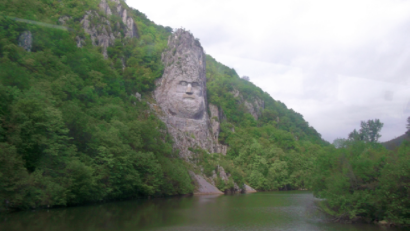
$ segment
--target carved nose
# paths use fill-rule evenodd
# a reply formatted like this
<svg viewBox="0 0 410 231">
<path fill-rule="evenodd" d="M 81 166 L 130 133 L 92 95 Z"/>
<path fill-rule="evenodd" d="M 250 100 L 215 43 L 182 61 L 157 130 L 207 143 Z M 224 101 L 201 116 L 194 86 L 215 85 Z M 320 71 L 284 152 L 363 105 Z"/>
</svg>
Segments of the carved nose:
<svg viewBox="0 0 410 231">
<path fill-rule="evenodd" d="M 192 89 L 192 87 L 190 83 L 187 85 L 186 94 L 190 95 L 193 94 Z"/>
</svg>

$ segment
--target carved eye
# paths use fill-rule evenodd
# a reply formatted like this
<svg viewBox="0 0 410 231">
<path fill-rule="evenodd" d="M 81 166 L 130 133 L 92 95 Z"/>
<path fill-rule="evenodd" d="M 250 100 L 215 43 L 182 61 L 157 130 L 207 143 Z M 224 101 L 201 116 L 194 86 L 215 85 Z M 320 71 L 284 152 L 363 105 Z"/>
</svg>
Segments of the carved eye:
<svg viewBox="0 0 410 231">
<path fill-rule="evenodd" d="M 185 86 L 187 86 L 188 83 L 186 81 L 182 81 L 181 80 L 180 85 Z"/>
<path fill-rule="evenodd" d="M 199 85 L 199 83 L 195 82 L 193 82 L 191 83 L 192 87 L 198 87 Z"/>
</svg>

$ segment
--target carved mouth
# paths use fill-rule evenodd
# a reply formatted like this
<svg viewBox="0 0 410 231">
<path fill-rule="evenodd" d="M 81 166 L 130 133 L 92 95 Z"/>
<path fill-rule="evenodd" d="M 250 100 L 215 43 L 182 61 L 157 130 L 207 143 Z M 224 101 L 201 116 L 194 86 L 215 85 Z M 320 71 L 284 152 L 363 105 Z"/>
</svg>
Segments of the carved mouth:
<svg viewBox="0 0 410 231">
<path fill-rule="evenodd" d="M 184 94 L 183 96 L 184 100 L 186 98 L 195 99 L 195 96 L 193 95 Z"/>
</svg>

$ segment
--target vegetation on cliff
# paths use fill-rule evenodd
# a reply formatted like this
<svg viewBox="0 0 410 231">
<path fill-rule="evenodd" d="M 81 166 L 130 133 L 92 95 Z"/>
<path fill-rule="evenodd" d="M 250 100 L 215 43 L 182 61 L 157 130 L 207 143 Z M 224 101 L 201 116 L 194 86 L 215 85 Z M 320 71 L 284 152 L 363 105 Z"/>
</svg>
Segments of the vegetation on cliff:
<svg viewBox="0 0 410 231">
<path fill-rule="evenodd" d="M 107 59 L 102 56 L 100 46 L 94 46 L 80 23 L 87 10 L 94 10 L 103 18 L 108 16 L 99 11 L 97 0 L 69 0 L 65 1 L 49 0 L 0 0 L 0 204 L 0 208 L 18 209 L 75 204 L 139 196 L 187 194 L 194 191 L 187 169 L 192 167 L 180 160 L 172 148 L 173 141 L 166 132 L 166 127 L 150 109 L 149 104 L 156 79 L 162 75 L 163 67 L 160 58 L 172 29 L 154 24 L 142 13 L 123 4 L 137 25 L 140 37 L 116 39 L 107 49 Z M 210 178 L 222 168 L 230 177 L 227 182 L 218 175 L 215 183 L 220 190 L 227 190 L 246 183 L 259 190 L 313 189 L 317 197 L 324 198 L 322 208 L 336 217 L 349 219 L 360 216 L 369 220 L 387 220 L 394 223 L 410 224 L 409 188 L 410 180 L 410 143 L 405 141 L 399 148 L 389 151 L 376 142 L 382 123 L 362 123 L 362 129 L 351 133 L 348 139 L 340 139 L 335 147 L 322 140 L 319 133 L 306 122 L 300 114 L 288 108 L 248 81 L 240 78 L 234 70 L 207 56 L 207 73 L 208 101 L 219 108 L 224 115 L 218 141 L 229 147 L 226 155 L 195 150 L 196 156 L 192 163 L 196 164 L 196 170 Z M 22 37 L 28 31 L 33 35 L 29 53 L 22 46 Z M 123 27 L 121 19 L 114 14 L 108 18 L 111 24 Z M 77 36 L 84 39 L 84 44 L 78 49 Z M 101 21 L 91 21 L 95 25 Z M 140 100 L 137 93 L 143 94 Z"/>
<path fill-rule="evenodd" d="M 164 124 L 151 113 L 146 101 L 140 101 L 134 96 L 137 90 L 142 93 L 153 89 L 155 79 L 161 75 L 162 65 L 160 61 L 161 53 L 165 46 L 169 31 L 152 23 L 136 10 L 132 11 L 142 34 L 140 39 L 124 39 L 108 49 L 109 58 L 105 60 L 98 47 L 92 46 L 89 39 L 81 49 L 77 47 L 75 38 L 78 33 L 84 33 L 78 24 L 86 9 L 97 9 L 98 1 L 64 1 L 64 5 L 59 1 L 2 1 L 0 21 L 0 193 L 1 207 L 16 208 L 24 208 L 63 205 L 139 196 L 184 194 L 192 192 L 193 186 L 183 163 L 172 150 L 172 142 L 166 133 Z M 21 36 L 25 31 L 30 31 L 33 37 L 30 53 L 18 46 Z M 53 27 L 64 14 L 72 17 L 65 23 L 69 30 Z M 14 17 L 46 22 L 50 24 L 39 24 L 18 20 Z M 128 65 L 124 68 L 118 61 L 121 57 Z"/>
<path fill-rule="evenodd" d="M 304 189 L 309 188 L 309 176 L 313 167 L 316 153 L 326 142 L 322 140 L 320 134 L 306 122 L 300 114 L 288 108 L 282 103 L 273 99 L 265 92 L 250 82 L 239 78 L 235 70 L 227 67 L 208 56 L 207 61 L 207 83 L 209 102 L 219 107 L 227 118 L 221 124 L 220 142 L 229 146 L 226 157 L 222 157 L 222 161 L 215 163 L 210 168 L 206 162 L 207 169 L 212 168 L 216 169 L 216 165 L 220 165 L 227 169 L 227 173 L 232 173 L 236 182 L 245 182 L 257 190 L 277 190 Z M 249 101 L 257 108 L 257 118 L 254 117 L 246 106 Z M 258 108 L 257 102 L 263 105 Z"/>
</svg>

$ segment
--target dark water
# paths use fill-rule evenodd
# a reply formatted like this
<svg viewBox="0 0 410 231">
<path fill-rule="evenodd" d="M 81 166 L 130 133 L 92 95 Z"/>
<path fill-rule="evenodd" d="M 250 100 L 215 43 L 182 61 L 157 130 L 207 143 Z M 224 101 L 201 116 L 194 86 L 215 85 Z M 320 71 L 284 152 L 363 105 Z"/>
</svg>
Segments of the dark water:
<svg viewBox="0 0 410 231">
<path fill-rule="evenodd" d="M 45 210 L 19 212 L 0 216 L 0 231 L 7 230 L 43 231 L 51 230 L 66 231 L 83 230 L 87 231 L 102 230 L 188 230 L 224 230 L 228 231 L 251 230 L 279 230 L 323 231 L 327 230 L 337 231 L 341 230 L 346 231 L 406 230 L 402 229 L 383 228 L 376 225 L 362 224 L 358 225 L 333 223 L 326 221 L 325 217 L 316 210 L 314 204 L 314 198 L 310 192 L 272 192 L 234 195 L 210 196 L 196 196 L 179 198 L 157 199 L 150 199 L 116 202 L 95 205 Z"/>
</svg>

